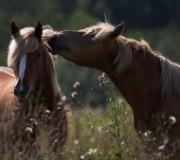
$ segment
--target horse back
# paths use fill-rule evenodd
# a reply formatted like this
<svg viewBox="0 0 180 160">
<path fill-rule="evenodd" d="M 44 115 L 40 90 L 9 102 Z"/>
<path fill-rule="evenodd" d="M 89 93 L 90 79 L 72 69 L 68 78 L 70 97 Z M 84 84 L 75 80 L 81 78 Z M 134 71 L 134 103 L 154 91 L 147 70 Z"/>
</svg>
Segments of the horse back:
<svg viewBox="0 0 180 160">
<path fill-rule="evenodd" d="M 0 81 L 4 79 L 5 80 L 11 77 L 15 78 L 15 75 L 13 69 L 6 67 L 4 67 L 0 66 Z"/>
<path fill-rule="evenodd" d="M 6 108 L 8 109 L 10 106 L 10 109 L 12 105 L 10 105 L 10 104 L 14 98 L 14 92 L 13 94 L 14 87 L 16 83 L 16 79 L 14 73 L 12 69 L 5 67 L 0 67 L 0 107 L 1 109 L 5 107 Z"/>
</svg>

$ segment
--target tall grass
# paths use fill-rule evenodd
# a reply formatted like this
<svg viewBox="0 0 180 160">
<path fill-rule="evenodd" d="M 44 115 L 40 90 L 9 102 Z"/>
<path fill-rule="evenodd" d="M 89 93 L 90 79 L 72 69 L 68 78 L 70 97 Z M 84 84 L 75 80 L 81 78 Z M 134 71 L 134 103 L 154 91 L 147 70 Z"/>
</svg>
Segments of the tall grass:
<svg viewBox="0 0 180 160">
<path fill-rule="evenodd" d="M 11 128 L 7 127 L 8 123 L 1 118 L 0 125 L 0 147 L 1 155 L 0 160 L 10 160 L 13 158 L 8 156 L 14 154 L 15 160 L 27 160 L 37 160 L 41 159 L 48 160 L 142 160 L 146 159 L 151 160 L 164 160 L 169 159 L 169 155 L 165 154 L 163 149 L 164 139 L 155 139 L 153 145 L 151 146 L 147 144 L 140 141 L 134 129 L 132 111 L 129 105 L 123 99 L 118 97 L 108 78 L 104 74 L 99 77 L 99 83 L 106 95 L 108 104 L 106 108 L 101 107 L 93 109 L 89 106 L 77 108 L 73 107 L 72 111 L 72 115 L 68 119 L 68 135 L 66 143 L 62 151 L 62 148 L 59 150 L 61 157 L 57 157 L 52 154 L 52 144 L 49 143 L 49 139 L 52 139 L 51 134 L 49 134 L 54 128 L 47 128 L 48 126 L 42 124 L 38 126 L 38 137 L 35 143 L 38 144 L 38 149 L 41 158 L 35 155 L 33 151 L 33 145 L 22 146 L 22 147 L 27 149 L 27 151 L 31 152 L 30 156 L 24 155 L 24 158 L 16 149 L 17 145 L 21 146 L 21 142 L 17 142 L 15 146 L 9 137 L 5 136 L 9 134 L 13 134 Z M 158 135 L 161 135 L 161 130 L 164 126 L 163 116 L 162 119 L 156 122 L 162 123 L 162 127 L 158 129 L 159 131 Z M 27 117 L 20 117 L 20 120 L 26 124 Z M 148 132 L 143 135 L 147 138 L 146 143 L 149 137 L 148 138 Z M 21 130 L 23 136 L 25 130 Z M 75 98 L 74 94 L 71 95 Z M 54 126 L 55 128 L 58 124 Z"/>
<path fill-rule="evenodd" d="M 132 111 L 130 107 L 124 99 L 118 97 L 116 92 L 114 92 L 114 88 L 107 77 L 103 73 L 103 75 L 99 77 L 99 83 L 101 87 L 105 93 L 107 98 L 107 102 L 108 106 L 104 109 L 100 108 L 92 109 L 87 107 L 79 109 L 73 110 L 72 116 L 69 121 L 69 134 L 68 141 L 66 145 L 65 159 L 70 160 L 79 160 L 83 159 L 88 160 L 142 160 L 146 159 L 151 160 L 165 160 L 172 159 L 172 155 L 165 149 L 167 141 L 167 137 L 163 134 L 164 130 L 168 128 L 167 122 L 163 114 L 154 117 L 154 124 L 158 126 L 155 134 L 156 136 L 152 138 L 151 132 L 147 131 L 144 135 L 144 139 L 140 140 L 135 131 L 133 124 L 133 118 Z"/>
<path fill-rule="evenodd" d="M 126 102 L 122 99 L 116 100 L 117 97 L 114 92 L 110 82 L 108 78 L 104 74 L 99 77 L 99 83 L 101 87 L 105 93 L 107 98 L 108 107 L 104 109 L 100 108 L 92 109 L 87 107 L 77 110 L 73 110 L 72 116 L 69 121 L 70 128 L 69 133 L 68 141 L 66 145 L 66 150 L 65 154 L 66 159 L 75 160 L 79 160 L 84 159 L 89 160 L 93 159 L 94 160 L 120 160 L 118 159 L 125 160 L 136 160 L 144 158 L 144 150 L 134 130 L 132 112 L 130 108 Z"/>
</svg>

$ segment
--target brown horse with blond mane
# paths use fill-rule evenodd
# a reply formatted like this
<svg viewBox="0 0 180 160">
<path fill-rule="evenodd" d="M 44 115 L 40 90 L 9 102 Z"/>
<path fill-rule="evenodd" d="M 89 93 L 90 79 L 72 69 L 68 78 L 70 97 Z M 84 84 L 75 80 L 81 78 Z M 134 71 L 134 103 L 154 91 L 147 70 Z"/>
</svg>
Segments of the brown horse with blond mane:
<svg viewBox="0 0 180 160">
<path fill-rule="evenodd" d="M 115 27 L 108 23 L 102 23 L 80 30 L 66 30 L 58 32 L 52 32 L 49 36 L 48 44 L 51 48 L 53 54 L 57 54 L 78 65 L 96 68 L 106 73 L 119 90 L 130 105 L 133 111 L 135 128 L 140 137 L 147 131 L 151 131 L 152 135 L 155 135 L 160 125 L 160 119 L 164 118 L 166 122 L 171 124 L 171 126 L 166 125 L 163 129 L 163 132 L 171 139 L 180 139 L 180 66 L 177 64 L 158 54 L 152 50 L 148 43 L 143 40 L 139 41 L 121 36 L 124 28 L 124 22 L 116 26 Z"/>
<path fill-rule="evenodd" d="M 14 142 L 19 142 L 15 144 L 18 145 L 19 152 L 24 152 L 24 157 L 21 159 L 28 159 L 32 156 L 35 156 L 33 146 L 37 143 L 37 139 L 36 141 L 39 126 L 45 125 L 44 127 L 48 132 L 49 145 L 51 146 L 52 152 L 51 153 L 57 154 L 61 150 L 57 150 L 64 145 L 67 135 L 67 124 L 66 113 L 63 102 L 60 88 L 58 84 L 54 65 L 52 55 L 48 51 L 48 45 L 43 41 L 43 37 L 42 26 L 39 22 L 35 28 L 31 27 L 24 28 L 20 30 L 13 22 L 11 26 L 12 39 L 9 46 L 8 61 L 8 66 L 12 68 L 0 67 L 0 103 L 1 115 L 7 119 L 14 120 L 14 132 L 12 136 Z M 32 159 L 36 159 L 37 157 L 31 157 Z"/>
</svg>

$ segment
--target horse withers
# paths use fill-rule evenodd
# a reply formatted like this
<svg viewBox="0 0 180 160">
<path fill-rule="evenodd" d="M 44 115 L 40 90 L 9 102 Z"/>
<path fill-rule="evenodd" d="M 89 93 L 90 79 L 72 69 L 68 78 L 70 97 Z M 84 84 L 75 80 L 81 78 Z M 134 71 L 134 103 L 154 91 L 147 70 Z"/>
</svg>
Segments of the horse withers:
<svg viewBox="0 0 180 160">
<path fill-rule="evenodd" d="M 35 28 L 29 27 L 19 30 L 15 23 L 11 23 L 11 29 L 12 39 L 9 46 L 8 57 L 8 66 L 12 68 L 0 67 L 0 105 L 4 119 L 10 119 L 13 125 L 12 128 L 14 129 L 12 134 L 13 142 L 17 148 L 14 149 L 22 154 L 12 155 L 15 156 L 24 156 L 23 159 L 27 159 L 31 156 L 35 156 L 34 152 L 39 149 L 38 144 L 39 135 L 42 131 L 46 132 L 49 146 L 49 152 L 55 155 L 60 154 L 60 148 L 62 149 L 67 136 L 67 122 L 66 113 L 63 102 L 61 91 L 57 81 L 56 73 L 52 56 L 48 51 L 48 46 L 43 39 L 42 26 L 39 21 Z M 40 156 L 38 152 L 36 156 Z"/>
</svg>

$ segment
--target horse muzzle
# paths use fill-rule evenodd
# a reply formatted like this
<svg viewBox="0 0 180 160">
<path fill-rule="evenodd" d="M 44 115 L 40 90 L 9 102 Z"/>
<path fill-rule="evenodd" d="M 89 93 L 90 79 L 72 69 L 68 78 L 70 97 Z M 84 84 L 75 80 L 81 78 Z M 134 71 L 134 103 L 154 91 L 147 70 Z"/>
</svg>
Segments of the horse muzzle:
<svg viewBox="0 0 180 160">
<path fill-rule="evenodd" d="M 30 90 L 30 87 L 29 86 L 25 87 L 23 87 L 23 89 L 20 88 L 16 86 L 14 89 L 14 94 L 18 99 L 19 102 L 22 103 L 28 98 Z"/>
</svg>

